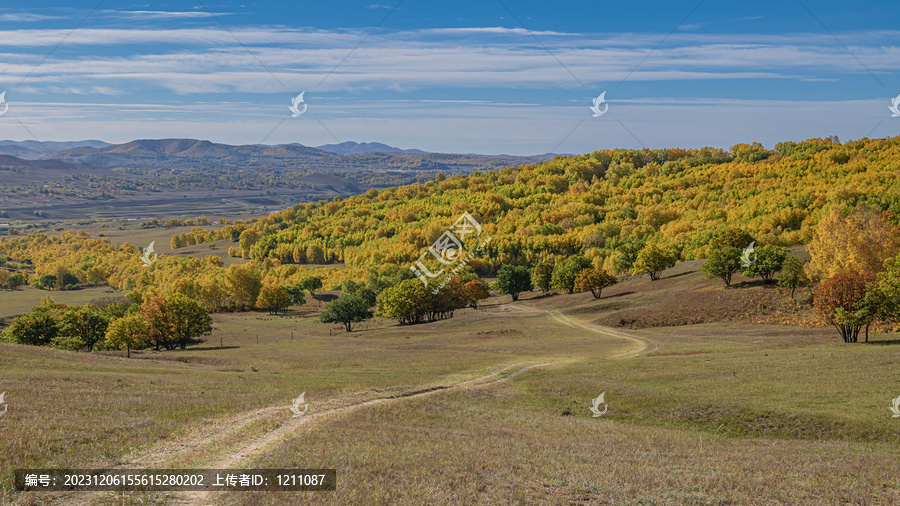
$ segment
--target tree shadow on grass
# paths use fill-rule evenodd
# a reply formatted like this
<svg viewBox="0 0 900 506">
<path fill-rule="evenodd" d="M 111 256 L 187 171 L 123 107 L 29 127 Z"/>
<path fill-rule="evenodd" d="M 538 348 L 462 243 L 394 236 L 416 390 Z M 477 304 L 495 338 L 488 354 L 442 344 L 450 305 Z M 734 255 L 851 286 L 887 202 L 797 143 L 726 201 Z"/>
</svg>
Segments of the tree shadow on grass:
<svg viewBox="0 0 900 506">
<path fill-rule="evenodd" d="M 633 291 L 624 291 L 624 292 L 612 294 L 610 295 L 602 296 L 598 299 L 596 300 L 606 300 L 625 296 L 634 294 L 637 292 Z"/>
<path fill-rule="evenodd" d="M 754 279 L 743 281 L 736 283 L 733 282 L 730 286 L 725 288 L 737 289 L 744 288 L 760 287 L 767 288 L 776 288 L 778 284 L 774 281 L 770 281 L 769 283 L 766 283 L 761 279 L 754 278 Z"/>
<path fill-rule="evenodd" d="M 176 350 L 179 351 L 204 351 L 221 350 L 238 349 L 241 347 L 236 345 L 226 346 L 218 346 L 213 345 L 209 346 L 205 346 L 193 347 L 190 346 L 184 350 Z M 175 351 L 174 349 L 170 351 Z"/>
<path fill-rule="evenodd" d="M 531 297 L 527 299 L 520 297 L 520 300 L 539 300 L 559 295 L 559 294 L 552 290 L 549 290 L 551 291 L 538 293 L 538 295 Z"/>
<path fill-rule="evenodd" d="M 661 276 L 660 279 L 668 279 L 675 278 L 692 274 L 699 272 L 698 270 L 691 270 L 680 273 L 666 276 Z"/>
<path fill-rule="evenodd" d="M 871 340 L 867 342 L 861 341 L 860 340 L 860 344 L 873 345 L 900 345 L 900 339 L 875 340 Z"/>
</svg>

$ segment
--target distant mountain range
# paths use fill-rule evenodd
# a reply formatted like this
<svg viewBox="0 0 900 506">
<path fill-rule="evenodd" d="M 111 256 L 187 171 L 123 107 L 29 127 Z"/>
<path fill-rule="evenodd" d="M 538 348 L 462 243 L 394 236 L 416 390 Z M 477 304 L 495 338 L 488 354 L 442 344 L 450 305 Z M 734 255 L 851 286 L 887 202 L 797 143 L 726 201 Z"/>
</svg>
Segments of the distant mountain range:
<svg viewBox="0 0 900 506">
<path fill-rule="evenodd" d="M 532 156 L 490 156 L 455 154 L 426 153 L 418 150 L 404 150 L 376 143 L 357 143 L 351 142 L 314 148 L 293 144 L 271 146 L 253 145 L 228 145 L 193 139 L 161 139 L 157 140 L 137 140 L 122 144 L 94 146 L 83 145 L 57 151 L 52 154 L 52 158 L 72 163 L 88 164 L 106 168 L 217 169 L 229 168 L 281 171 L 290 170 L 317 170 L 334 171 L 359 170 L 382 171 L 426 171 L 456 173 L 535 163 L 551 159 L 552 155 Z M 27 147 L 20 144 L 8 143 L 4 147 Z M 94 143 L 100 141 L 84 141 Z"/>
<path fill-rule="evenodd" d="M 362 143 L 349 141 L 338 144 L 328 144 L 315 147 L 322 150 L 338 154 L 355 154 L 378 153 L 395 153 L 418 154 L 426 154 L 427 152 L 417 149 L 403 149 L 376 142 L 370 143 L 366 142 Z"/>
<path fill-rule="evenodd" d="M 103 148 L 111 144 L 97 140 L 73 141 L 64 142 L 52 141 L 41 142 L 33 140 L 20 141 L 0 140 L 0 155 L 7 155 L 28 160 L 35 160 L 43 158 L 50 158 L 54 154 L 63 150 L 79 147 Z"/>
<path fill-rule="evenodd" d="M 97 140 L 71 141 L 51 141 L 41 142 L 33 140 L 20 141 L 0 140 L 0 155 L 7 155 L 28 160 L 35 160 L 45 158 L 51 158 L 58 152 L 84 147 L 97 149 L 115 146 L 112 144 Z M 433 153 L 417 149 L 404 149 L 376 142 L 365 142 L 361 143 L 349 141 L 336 144 L 326 144 L 312 148 L 338 155 L 354 155 L 381 153 L 425 155 Z M 521 158 L 510 155 L 484 155 L 464 152 L 463 156 L 488 157 Z M 281 145 L 263 146 L 259 147 L 276 148 L 287 146 L 295 146 L 306 148 L 303 144 L 296 143 Z M 552 158 L 552 154 L 534 155 L 543 159 Z M 133 143 L 126 143 L 118 146 L 127 146 Z M 182 139 L 168 139 L 164 141 L 178 140 L 183 141 Z"/>
</svg>

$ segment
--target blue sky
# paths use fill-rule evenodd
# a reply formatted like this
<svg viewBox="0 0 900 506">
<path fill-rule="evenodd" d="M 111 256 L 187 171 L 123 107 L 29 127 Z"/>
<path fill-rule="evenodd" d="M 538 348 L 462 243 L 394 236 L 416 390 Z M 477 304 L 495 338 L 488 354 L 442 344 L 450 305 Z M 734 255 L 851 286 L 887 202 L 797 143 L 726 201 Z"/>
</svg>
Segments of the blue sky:
<svg viewBox="0 0 900 506">
<path fill-rule="evenodd" d="M 10 108 L 0 119 L 0 139 L 128 141 L 139 138 L 190 137 L 234 144 L 297 142 L 312 146 L 340 141 L 378 142 L 430 151 L 522 154 L 587 152 L 606 147 L 728 146 L 757 140 L 770 148 L 777 141 L 836 135 L 843 140 L 898 135 L 900 120 L 887 109 L 900 91 L 900 6 L 885 1 L 856 4 L 824 0 L 736 2 L 717 1 L 557 2 L 512 0 L 372 2 L 147 2 L 34 0 L 26 7 L 0 8 L 0 88 Z M 292 118 L 287 106 L 302 90 L 308 109 L 304 115 Z M 608 113 L 594 118 L 588 106 L 604 90 Z"/>
</svg>

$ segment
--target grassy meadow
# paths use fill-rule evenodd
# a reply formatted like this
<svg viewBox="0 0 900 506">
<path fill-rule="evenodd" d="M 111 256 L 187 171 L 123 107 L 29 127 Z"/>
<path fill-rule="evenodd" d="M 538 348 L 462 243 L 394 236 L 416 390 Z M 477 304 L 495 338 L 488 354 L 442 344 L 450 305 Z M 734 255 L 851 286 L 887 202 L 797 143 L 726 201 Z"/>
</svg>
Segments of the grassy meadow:
<svg viewBox="0 0 900 506">
<path fill-rule="evenodd" d="M 260 313 L 215 314 L 213 335 L 181 352 L 138 351 L 127 360 L 122 352 L 79 353 L 6 344 L 0 345 L 0 391 L 7 391 L 8 414 L 0 420 L 0 503 L 41 504 L 569 504 L 897 504 L 900 500 L 900 422 L 891 419 L 890 400 L 900 394 L 895 365 L 900 352 L 896 336 L 875 335 L 868 344 L 844 345 L 832 328 L 720 322 L 629 330 L 601 326 L 617 311 L 662 304 L 660 291 L 682 290 L 686 294 L 727 289 L 706 281 L 690 264 L 683 264 L 655 283 L 639 277 L 607 290 L 599 301 L 586 294 L 490 298 L 483 308 L 460 310 L 452 319 L 405 327 L 379 318 L 351 333 L 318 322 L 315 301 L 279 317 Z M 38 467 L 232 467 L 337 468 L 338 491 L 294 493 L 18 494 L 11 490 L 13 468 Z M 304 391 L 310 407 L 305 417 L 292 418 L 290 401 Z M 603 391 L 608 413 L 592 419 L 588 406 Z"/>
</svg>

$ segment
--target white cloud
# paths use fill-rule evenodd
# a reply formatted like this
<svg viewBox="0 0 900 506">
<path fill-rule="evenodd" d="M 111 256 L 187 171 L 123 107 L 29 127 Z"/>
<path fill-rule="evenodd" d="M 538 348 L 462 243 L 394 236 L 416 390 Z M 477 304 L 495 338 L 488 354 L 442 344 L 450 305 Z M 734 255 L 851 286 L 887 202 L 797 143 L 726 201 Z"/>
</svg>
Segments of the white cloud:
<svg viewBox="0 0 900 506">
<path fill-rule="evenodd" d="M 216 16 L 225 16 L 234 14 L 227 12 L 217 12 L 213 13 L 199 10 L 193 11 L 149 11 L 127 10 L 104 10 L 97 13 L 103 16 L 137 20 L 143 20 L 178 19 L 185 19 L 206 18 Z"/>
<path fill-rule="evenodd" d="M 30 13 L 2 13 L 0 16 L 0 22 L 11 22 L 15 23 L 26 22 L 33 22 L 57 19 L 62 19 L 58 16 L 45 15 Z"/>
</svg>

